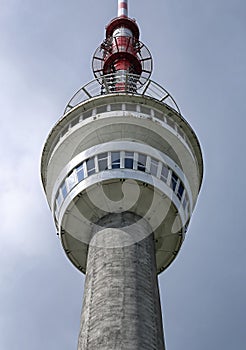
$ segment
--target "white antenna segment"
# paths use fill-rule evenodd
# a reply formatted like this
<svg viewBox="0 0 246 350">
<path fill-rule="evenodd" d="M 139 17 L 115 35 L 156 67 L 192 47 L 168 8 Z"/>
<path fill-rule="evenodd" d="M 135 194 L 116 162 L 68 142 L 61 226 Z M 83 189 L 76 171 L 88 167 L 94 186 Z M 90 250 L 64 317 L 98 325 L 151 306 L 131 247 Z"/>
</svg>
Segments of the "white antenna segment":
<svg viewBox="0 0 246 350">
<path fill-rule="evenodd" d="M 123 17 L 121 16 L 128 17 L 128 0 L 118 0 L 118 17 Z"/>
</svg>

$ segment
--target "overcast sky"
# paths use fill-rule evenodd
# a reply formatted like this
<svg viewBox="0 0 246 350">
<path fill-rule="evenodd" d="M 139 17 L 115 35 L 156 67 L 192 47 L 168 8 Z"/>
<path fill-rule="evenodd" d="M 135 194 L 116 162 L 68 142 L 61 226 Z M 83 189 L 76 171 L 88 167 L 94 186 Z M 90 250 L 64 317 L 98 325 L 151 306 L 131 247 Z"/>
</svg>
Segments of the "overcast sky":
<svg viewBox="0 0 246 350">
<path fill-rule="evenodd" d="M 141 30 L 141 39 L 151 50 L 154 60 L 154 70 L 152 78 L 166 88 L 175 98 L 184 116 L 193 127 L 201 141 L 205 162 L 205 177 L 199 199 L 186 240 L 177 259 L 159 278 L 167 350 L 219 350 L 244 350 L 246 346 L 246 276 L 245 185 L 246 69 L 246 0 L 140 0 L 129 0 L 129 16 L 136 18 Z M 117 13 L 117 0 L 94 1 L 72 0 L 0 0 L 0 79 L 1 83 L 0 104 L 0 143 L 1 169 L 0 173 L 1 239 L 0 266 L 0 350 L 76 350 L 81 310 L 84 278 L 67 260 L 60 245 L 41 185 L 40 176 L 40 158 L 43 144 L 51 128 L 61 115 L 66 104 L 75 91 L 92 79 L 91 60 L 93 53 L 104 37 L 104 27 Z"/>
</svg>

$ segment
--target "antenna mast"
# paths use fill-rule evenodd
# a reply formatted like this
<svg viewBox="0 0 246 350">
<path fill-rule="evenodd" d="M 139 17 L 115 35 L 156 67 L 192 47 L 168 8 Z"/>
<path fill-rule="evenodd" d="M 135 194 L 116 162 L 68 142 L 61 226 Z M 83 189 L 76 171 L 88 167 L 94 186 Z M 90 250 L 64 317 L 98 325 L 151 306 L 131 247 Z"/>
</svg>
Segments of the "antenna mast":
<svg viewBox="0 0 246 350">
<path fill-rule="evenodd" d="M 132 92 L 136 92 L 139 87 L 143 85 L 150 76 L 152 71 L 152 58 L 150 53 L 146 46 L 139 41 L 139 29 L 135 20 L 128 17 L 128 0 L 118 0 L 118 17 L 114 18 L 106 27 L 106 38 L 94 54 L 92 64 L 94 74 L 98 81 L 102 86 L 102 92 L 103 92 L 105 79 L 111 79 L 112 81 L 110 92 L 125 91 Z"/>
<path fill-rule="evenodd" d="M 118 0 L 118 17 L 128 17 L 128 0 Z"/>
</svg>

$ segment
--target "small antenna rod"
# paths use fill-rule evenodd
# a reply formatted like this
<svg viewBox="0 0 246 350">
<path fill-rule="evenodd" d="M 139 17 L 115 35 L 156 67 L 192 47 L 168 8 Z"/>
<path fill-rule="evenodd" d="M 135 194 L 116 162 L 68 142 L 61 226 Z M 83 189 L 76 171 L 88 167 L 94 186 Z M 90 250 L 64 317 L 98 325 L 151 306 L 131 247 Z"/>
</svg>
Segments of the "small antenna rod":
<svg viewBox="0 0 246 350">
<path fill-rule="evenodd" d="M 118 17 L 128 17 L 128 0 L 118 0 Z"/>
</svg>

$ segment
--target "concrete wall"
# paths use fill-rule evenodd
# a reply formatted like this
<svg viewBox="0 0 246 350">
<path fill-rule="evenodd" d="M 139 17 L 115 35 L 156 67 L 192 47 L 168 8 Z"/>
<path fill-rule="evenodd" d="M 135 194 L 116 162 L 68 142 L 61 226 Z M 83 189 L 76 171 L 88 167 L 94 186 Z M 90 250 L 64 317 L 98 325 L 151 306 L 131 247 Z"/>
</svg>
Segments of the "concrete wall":
<svg viewBox="0 0 246 350">
<path fill-rule="evenodd" d="M 149 233 L 149 228 L 147 224 L 131 213 L 112 214 L 101 220 L 89 247 L 83 305 L 78 346 L 78 350 L 155 350 L 164 350 L 164 345 L 160 304 L 155 259 L 153 234 Z M 139 241 L 139 235 L 143 235 L 143 239 Z"/>
</svg>

